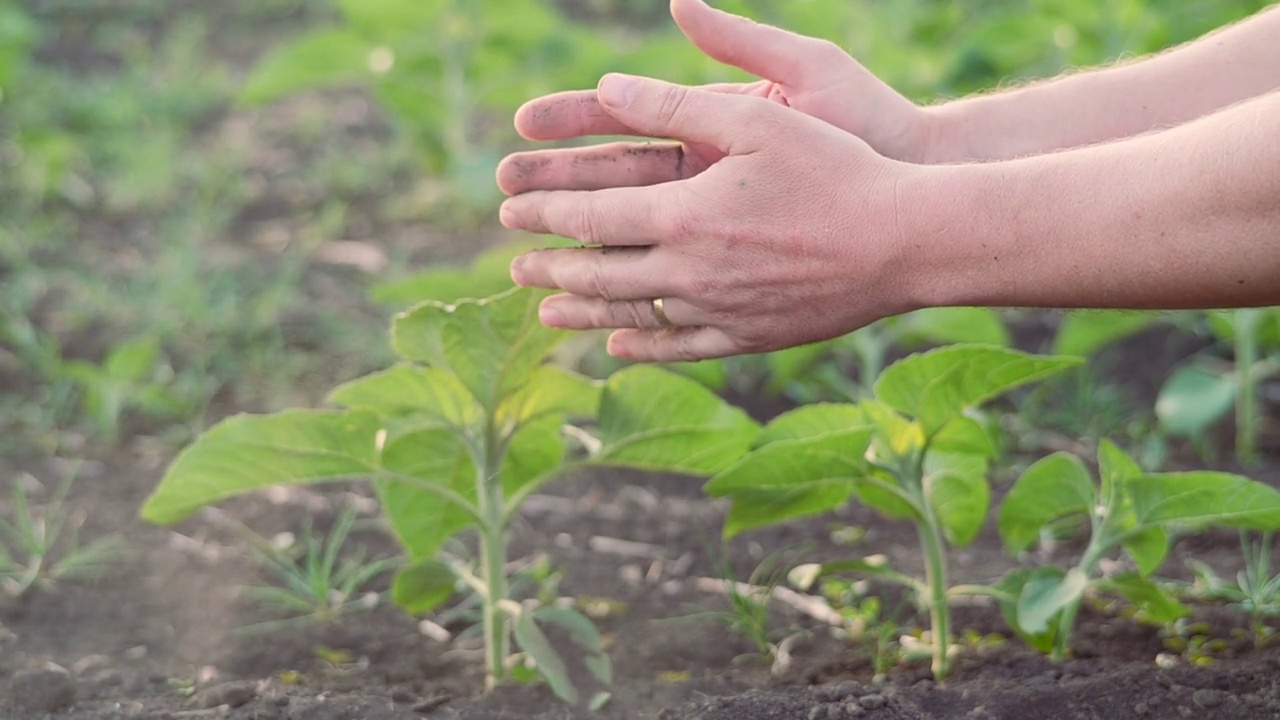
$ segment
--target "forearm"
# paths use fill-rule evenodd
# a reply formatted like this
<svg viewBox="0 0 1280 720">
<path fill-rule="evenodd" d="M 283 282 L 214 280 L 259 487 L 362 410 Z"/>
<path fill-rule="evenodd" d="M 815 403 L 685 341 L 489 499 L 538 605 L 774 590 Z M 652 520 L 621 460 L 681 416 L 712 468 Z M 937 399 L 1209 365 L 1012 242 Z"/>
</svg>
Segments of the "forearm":
<svg viewBox="0 0 1280 720">
<path fill-rule="evenodd" d="M 909 185 L 907 191 L 921 191 L 923 212 L 913 214 L 919 244 L 927 250 L 922 257 L 925 294 L 916 304 L 1171 309 L 1280 305 L 1280 91 L 1166 131 L 1075 150 L 1012 161 L 919 169 L 924 185 Z"/>
<path fill-rule="evenodd" d="M 1248 19 L 1187 44 L 1155 56 L 1102 69 L 1075 74 L 1021 88 L 958 100 L 928 109 L 935 135 L 933 162 L 951 162 L 1001 160 L 1093 144 L 1178 125 L 1226 107 L 1280 88 L 1280 6 L 1275 6 Z"/>
</svg>

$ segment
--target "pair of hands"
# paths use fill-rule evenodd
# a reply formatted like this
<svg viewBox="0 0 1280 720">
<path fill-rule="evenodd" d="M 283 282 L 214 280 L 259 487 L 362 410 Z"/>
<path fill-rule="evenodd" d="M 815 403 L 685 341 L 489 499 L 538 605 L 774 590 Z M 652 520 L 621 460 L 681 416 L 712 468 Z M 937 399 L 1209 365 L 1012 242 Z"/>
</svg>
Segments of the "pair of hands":
<svg viewBox="0 0 1280 720">
<path fill-rule="evenodd" d="M 565 291 L 544 301 L 540 317 L 546 325 L 572 329 L 615 328 L 607 346 L 613 355 L 639 361 L 686 361 L 774 350 L 838 336 L 881 318 L 913 309 L 911 253 L 917 238 L 903 237 L 903 188 L 913 183 L 933 152 L 935 131 L 929 115 L 873 76 L 834 44 L 797 35 L 712 9 L 700 0 L 671 0 L 672 16 L 688 38 L 709 56 L 765 79 L 757 82 L 689 88 L 646 78 L 608 75 L 596 90 L 561 93 L 530 101 L 516 114 L 517 131 L 532 141 L 612 134 L 671 139 L 675 142 L 623 143 L 519 153 L 508 157 L 498 169 L 498 184 L 509 197 L 499 214 L 507 228 L 561 235 L 595 247 L 535 251 L 515 259 L 510 272 L 517 284 Z M 654 298 L 661 298 L 663 319 L 655 311 Z"/>
</svg>

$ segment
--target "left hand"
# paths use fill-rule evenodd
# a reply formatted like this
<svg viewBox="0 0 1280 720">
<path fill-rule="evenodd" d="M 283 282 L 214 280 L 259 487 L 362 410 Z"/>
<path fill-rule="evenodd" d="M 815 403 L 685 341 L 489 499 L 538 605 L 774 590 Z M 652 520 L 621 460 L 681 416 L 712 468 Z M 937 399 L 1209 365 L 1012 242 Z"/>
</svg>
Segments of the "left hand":
<svg viewBox="0 0 1280 720">
<path fill-rule="evenodd" d="M 541 250 L 519 257 L 511 265 L 516 283 L 567 291 L 544 301 L 540 317 L 546 325 L 571 329 L 618 328 L 608 342 L 611 354 L 638 361 L 686 361 L 773 350 L 835 337 L 889 315 L 914 309 L 909 238 L 903 237 L 901 189 L 927 168 L 886 160 L 860 139 L 829 124 L 762 99 L 678 86 L 650 79 L 606 76 L 599 88 L 600 104 L 623 124 L 641 134 L 712 146 L 725 156 L 694 177 L 649 186 L 530 192 L 507 199 L 499 214 L 504 225 L 514 229 L 562 235 L 599 248 Z M 643 150 L 617 158 L 620 173 L 646 166 Z M 661 298 L 670 328 L 655 313 L 654 298 Z M 521 153 L 520 162 L 537 164 L 539 153 Z M 565 150 L 543 152 L 563 159 Z M 592 148 L 574 150 L 590 157 Z"/>
</svg>

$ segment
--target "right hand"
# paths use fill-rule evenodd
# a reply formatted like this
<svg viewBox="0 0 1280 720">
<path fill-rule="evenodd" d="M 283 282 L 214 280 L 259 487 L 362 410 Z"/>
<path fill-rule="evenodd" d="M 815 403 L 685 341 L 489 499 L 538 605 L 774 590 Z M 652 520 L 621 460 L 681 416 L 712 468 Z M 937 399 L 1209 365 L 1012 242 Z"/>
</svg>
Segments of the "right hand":
<svg viewBox="0 0 1280 720">
<path fill-rule="evenodd" d="M 701 0 L 671 0 L 671 14 L 688 39 L 708 56 L 763 78 L 757 82 L 716 84 L 706 88 L 717 92 L 765 98 L 822 120 L 859 137 L 882 156 L 907 162 L 927 163 L 936 158 L 934 117 L 885 84 L 832 42 L 799 35 L 711 8 Z M 701 172 L 723 156 L 712 147 L 694 144 L 649 147 L 652 172 L 623 174 L 614 169 L 620 146 L 603 146 L 589 162 L 578 154 L 573 166 L 541 156 L 542 166 L 521 165 L 517 156 L 498 177 L 499 186 L 510 195 L 536 190 L 585 190 L 686 179 Z M 644 135 L 620 122 L 600 106 L 595 89 L 557 93 L 527 102 L 516 114 L 516 129 L 526 139 L 544 141 L 595 135 Z"/>
</svg>

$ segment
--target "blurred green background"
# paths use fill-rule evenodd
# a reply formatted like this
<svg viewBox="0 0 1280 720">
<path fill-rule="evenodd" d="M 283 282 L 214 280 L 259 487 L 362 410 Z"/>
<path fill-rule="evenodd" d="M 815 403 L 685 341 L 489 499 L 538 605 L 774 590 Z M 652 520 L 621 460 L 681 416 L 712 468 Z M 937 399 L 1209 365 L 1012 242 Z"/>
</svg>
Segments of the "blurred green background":
<svg viewBox="0 0 1280 720">
<path fill-rule="evenodd" d="M 510 128 L 511 113 L 527 98 L 554 90 L 592 86 L 603 72 L 621 70 L 690 83 L 742 78 L 701 56 L 673 29 L 662 0 L 0 0 L 0 456 L 107 447 L 129 437 L 155 437 L 175 446 L 226 412 L 313 404 L 326 387 L 386 363 L 385 320 L 408 299 L 399 280 L 433 265 L 458 263 L 510 236 L 496 227 L 492 170 L 499 157 L 520 145 Z M 1249 0 L 724 0 L 718 6 L 841 44 L 879 76 L 915 100 L 928 102 L 1164 48 L 1256 11 L 1268 3 Z"/>
</svg>

